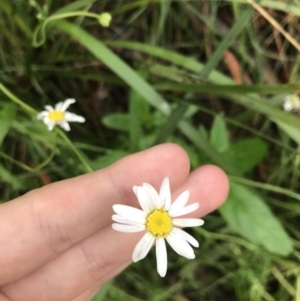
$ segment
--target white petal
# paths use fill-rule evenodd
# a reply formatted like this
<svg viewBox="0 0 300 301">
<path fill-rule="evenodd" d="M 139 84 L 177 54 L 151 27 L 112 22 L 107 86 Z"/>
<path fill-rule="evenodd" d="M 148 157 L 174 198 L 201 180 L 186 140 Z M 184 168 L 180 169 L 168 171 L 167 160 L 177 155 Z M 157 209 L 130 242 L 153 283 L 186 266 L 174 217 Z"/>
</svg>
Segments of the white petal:
<svg viewBox="0 0 300 301">
<path fill-rule="evenodd" d="M 186 257 L 188 259 L 193 259 L 196 257 L 192 248 L 187 242 L 184 238 L 183 240 L 180 235 L 175 235 L 177 234 L 172 231 L 171 232 L 166 238 L 171 247 L 173 248 L 175 252 L 182 256 Z"/>
<path fill-rule="evenodd" d="M 37 115 L 37 119 L 41 120 L 42 119 L 46 117 L 47 115 L 48 117 L 49 112 L 47 111 L 43 111 L 41 112 Z"/>
<path fill-rule="evenodd" d="M 190 218 L 180 218 L 178 219 L 173 219 L 172 221 L 173 225 L 180 227 L 194 227 L 201 226 L 205 223 L 204 222 L 202 219 Z"/>
<path fill-rule="evenodd" d="M 64 112 L 67 110 L 70 105 L 76 102 L 76 100 L 74 99 L 66 99 L 62 104 L 61 108 L 60 110 Z"/>
<path fill-rule="evenodd" d="M 160 189 L 159 195 L 164 205 L 164 209 L 168 211 L 170 209 L 171 203 L 171 196 L 170 187 L 169 178 L 167 177 L 165 178 L 164 178 L 162 183 Z"/>
<path fill-rule="evenodd" d="M 52 106 L 48 105 L 46 105 L 45 108 L 47 111 L 52 112 L 54 110 Z"/>
<path fill-rule="evenodd" d="M 199 208 L 199 203 L 194 203 L 192 204 L 191 204 L 185 207 L 175 214 L 171 215 L 171 217 L 177 217 L 185 215 L 195 211 Z"/>
<path fill-rule="evenodd" d="M 143 183 L 143 185 L 142 185 L 145 189 L 145 190 L 148 195 L 148 197 L 153 206 L 150 207 L 158 208 L 158 209 L 162 208 L 162 202 L 157 192 L 154 188 L 154 187 L 147 183 Z"/>
<path fill-rule="evenodd" d="M 66 121 L 63 121 L 59 122 L 59 125 L 66 131 L 70 131 L 70 127 L 68 122 Z"/>
<path fill-rule="evenodd" d="M 137 197 L 140 205 L 144 212 L 147 214 L 153 210 L 155 208 L 152 203 L 150 199 L 149 195 L 145 190 L 143 187 L 144 186 L 141 186 L 137 187 Z"/>
<path fill-rule="evenodd" d="M 156 250 L 157 266 L 157 270 L 160 276 L 163 277 L 166 275 L 167 269 L 167 254 L 165 242 L 164 238 L 157 238 L 156 241 Z"/>
<path fill-rule="evenodd" d="M 67 120 L 69 122 L 77 122 L 81 123 L 85 122 L 85 118 L 81 116 L 77 115 L 73 113 L 67 112 L 65 112 L 65 120 Z"/>
<path fill-rule="evenodd" d="M 145 220 L 146 216 L 146 213 L 139 209 L 130 206 L 119 204 L 115 204 L 117 205 L 113 205 L 113 210 L 119 215 L 127 218 L 134 215 L 141 219 L 144 218 Z"/>
<path fill-rule="evenodd" d="M 145 230 L 145 226 L 141 225 L 126 225 L 115 223 L 113 223 L 112 226 L 113 229 L 120 232 L 125 232 L 129 233 L 136 232 L 140 232 L 144 230 Z"/>
<path fill-rule="evenodd" d="M 46 116 L 45 118 L 44 116 L 43 122 L 48 126 L 49 123 L 54 123 L 52 122 L 56 123 L 54 121 L 50 120 L 48 116 Z"/>
<path fill-rule="evenodd" d="M 178 197 L 171 206 L 169 213 L 171 216 L 175 215 L 181 211 L 186 204 L 188 200 L 189 196 L 190 195 L 188 190 L 186 190 L 178 196 Z"/>
<path fill-rule="evenodd" d="M 135 263 L 136 262 L 146 257 L 146 256 L 150 250 L 153 244 L 155 239 L 154 236 L 153 236 L 147 232 L 138 243 L 135 248 L 132 255 L 132 259 Z"/>
<path fill-rule="evenodd" d="M 144 225 L 146 221 L 146 219 L 136 215 L 127 216 L 127 217 L 122 216 L 118 215 L 113 215 L 112 218 L 115 221 L 119 223 L 129 224 L 131 225 L 140 224 Z"/>
<path fill-rule="evenodd" d="M 47 121 L 47 126 L 49 131 L 52 131 L 55 125 L 55 122 L 51 121 L 49 121 L 48 123 Z M 46 122 L 45 119 L 44 122 Z"/>
<path fill-rule="evenodd" d="M 185 240 L 193 246 L 195 247 L 199 247 L 199 244 L 197 240 L 192 236 L 186 232 L 178 228 L 173 227 L 172 231 L 175 235 L 179 236 Z"/>
<path fill-rule="evenodd" d="M 291 111 L 294 107 L 290 102 L 285 102 L 283 105 L 284 110 L 287 111 Z"/>
<path fill-rule="evenodd" d="M 136 196 L 137 194 L 137 192 L 138 186 L 133 186 L 133 191 Z"/>
<path fill-rule="evenodd" d="M 63 105 L 63 102 L 60 102 L 55 105 L 55 110 L 58 111 L 63 111 L 61 109 Z"/>
</svg>

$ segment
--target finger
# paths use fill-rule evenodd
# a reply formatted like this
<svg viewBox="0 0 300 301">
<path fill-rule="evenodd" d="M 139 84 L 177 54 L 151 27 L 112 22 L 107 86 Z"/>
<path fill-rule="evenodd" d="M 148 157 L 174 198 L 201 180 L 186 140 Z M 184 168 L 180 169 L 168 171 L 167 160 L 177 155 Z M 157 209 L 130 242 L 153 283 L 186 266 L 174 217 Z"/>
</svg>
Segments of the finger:
<svg viewBox="0 0 300 301">
<path fill-rule="evenodd" d="M 189 162 L 186 153 L 178 146 L 174 144 L 164 144 L 136 154 L 128 156 L 105 169 L 68 180 L 55 183 L 29 193 L 13 201 L 0 206 L 0 219 L 1 223 L 0 244 L 6 248 L 0 248 L 0 284 L 8 283 L 20 278 L 51 260 L 75 244 L 84 239 L 111 222 L 112 204 L 117 203 L 126 203 L 133 197 L 132 186 L 140 184 L 144 181 L 153 183 L 157 188 L 162 177 L 169 176 L 173 186 L 176 187 L 186 180 L 189 170 Z"/>
<path fill-rule="evenodd" d="M 44 266 L 39 270 L 11 285 L 3 286 L 3 291 L 10 298 L 22 301 L 33 300 L 38 297 L 40 301 L 46 301 L 50 300 L 63 301 L 72 299 L 81 294 L 92 285 L 95 283 L 103 283 L 115 275 L 120 271 L 120 267 L 130 262 L 133 250 L 136 244 L 143 234 L 128 234 L 115 232 L 109 224 L 106 228 L 102 229 L 84 241 L 68 250 L 58 258 Z M 195 171 L 190 175 L 185 183 L 172 195 L 172 199 L 177 195 L 186 189 L 192 192 L 188 203 L 200 202 L 200 207 L 196 213 L 190 214 L 190 216 L 201 216 L 215 209 L 220 206 L 227 196 L 228 190 L 228 181 L 226 176 L 219 168 L 212 166 L 205 166 Z M 20 296 L 27 296 L 27 298 L 23 298 Z"/>
<path fill-rule="evenodd" d="M 0 301 L 12 301 L 10 300 L 0 292 Z M 78 301 L 80 301 L 79 299 Z M 88 300 L 88 299 L 87 298 L 87 300 Z"/>
</svg>

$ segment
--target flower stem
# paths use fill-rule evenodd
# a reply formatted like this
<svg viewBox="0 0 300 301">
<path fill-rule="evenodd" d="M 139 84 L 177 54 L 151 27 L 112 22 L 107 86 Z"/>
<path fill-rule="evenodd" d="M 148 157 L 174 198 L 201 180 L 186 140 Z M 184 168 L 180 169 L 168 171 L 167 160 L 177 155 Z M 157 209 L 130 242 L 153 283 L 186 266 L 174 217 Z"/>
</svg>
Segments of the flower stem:
<svg viewBox="0 0 300 301">
<path fill-rule="evenodd" d="M 93 170 L 82 156 L 75 146 L 74 145 L 65 134 L 61 131 L 59 131 L 59 134 L 61 137 L 73 151 L 77 156 L 78 158 L 84 166 L 87 172 L 93 172 Z"/>
<path fill-rule="evenodd" d="M 9 98 L 14 102 L 23 108 L 27 111 L 31 113 L 35 114 L 38 112 L 32 108 L 25 103 L 10 92 L 5 86 L 0 83 L 0 90 Z"/>
</svg>

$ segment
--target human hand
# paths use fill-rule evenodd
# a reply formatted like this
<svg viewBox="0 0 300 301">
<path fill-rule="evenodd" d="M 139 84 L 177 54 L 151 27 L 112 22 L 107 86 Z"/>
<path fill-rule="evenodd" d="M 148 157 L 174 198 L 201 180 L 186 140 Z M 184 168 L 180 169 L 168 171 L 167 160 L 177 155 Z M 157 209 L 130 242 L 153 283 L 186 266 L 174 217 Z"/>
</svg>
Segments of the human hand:
<svg viewBox="0 0 300 301">
<path fill-rule="evenodd" d="M 85 175 L 51 184 L 39 189 L 34 190 L 10 202 L 0 205 L 0 301 L 86 301 L 91 299 L 101 285 L 119 273 L 130 264 L 133 249 L 144 233 L 126 234 L 114 231 L 111 226 L 112 205 L 122 203 L 139 208 L 138 201 L 132 190 L 133 186 L 146 182 L 158 189 L 164 177 L 169 176 L 172 192 L 172 201 L 184 190 L 189 190 L 190 196 L 188 203 L 200 202 L 200 208 L 187 217 L 200 217 L 218 208 L 228 195 L 228 181 L 226 175 L 219 168 L 209 165 L 201 167 L 189 174 L 190 165 L 187 155 L 179 146 L 172 144 L 163 144 L 129 156 L 104 169 Z"/>
</svg>

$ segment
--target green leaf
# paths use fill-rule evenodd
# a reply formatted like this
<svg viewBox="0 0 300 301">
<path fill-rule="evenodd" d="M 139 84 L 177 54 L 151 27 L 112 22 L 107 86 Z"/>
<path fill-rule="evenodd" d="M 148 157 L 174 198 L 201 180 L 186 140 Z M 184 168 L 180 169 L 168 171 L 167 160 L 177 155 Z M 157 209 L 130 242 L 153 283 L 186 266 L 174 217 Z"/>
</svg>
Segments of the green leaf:
<svg viewBox="0 0 300 301">
<path fill-rule="evenodd" d="M 123 151 L 117 150 L 101 156 L 90 162 L 94 170 L 100 169 L 108 166 L 120 159 L 128 155 L 130 153 Z"/>
<path fill-rule="evenodd" d="M 130 129 L 130 117 L 128 114 L 118 113 L 107 114 L 102 120 L 102 123 L 109 128 L 122 131 L 129 131 Z"/>
<path fill-rule="evenodd" d="M 130 92 L 129 103 L 129 111 L 130 119 L 129 123 L 130 133 L 130 143 L 131 151 L 133 152 L 139 150 L 139 145 L 140 137 L 142 137 L 141 133 L 142 124 L 147 120 L 150 107 L 146 100 L 137 92 L 133 89 L 132 88 Z M 142 72 L 138 73 L 144 78 L 146 78 L 146 74 Z"/>
<path fill-rule="evenodd" d="M 95 38 L 75 24 L 72 24 L 68 22 L 59 20 L 55 22 L 55 26 L 61 30 L 67 33 L 79 42 L 97 58 L 107 65 L 110 68 L 122 79 L 130 86 L 146 99 L 149 103 L 167 115 L 170 114 L 170 106 L 156 90 L 147 82 L 135 71 L 124 62 L 115 54 L 100 41 Z"/>
<path fill-rule="evenodd" d="M 263 140 L 256 138 L 250 138 L 248 139 L 244 139 L 236 142 L 230 145 L 229 149 L 224 152 L 224 155 L 232 162 L 233 162 L 235 167 L 242 173 L 246 172 L 250 170 L 254 167 L 266 156 L 267 152 L 267 144 Z"/>
<path fill-rule="evenodd" d="M 228 135 L 226 127 L 226 123 L 224 121 L 221 116 L 217 115 L 214 119 L 210 135 L 210 142 L 219 152 L 223 152 L 227 150 L 229 147 L 229 142 Z"/>
<path fill-rule="evenodd" d="M 97 0 L 80 0 L 78 1 L 73 1 L 69 4 L 61 8 L 54 13 L 57 14 L 58 14 L 71 12 L 76 11 L 85 7 L 88 6 L 92 5 Z"/>
<path fill-rule="evenodd" d="M 262 246 L 267 250 L 273 253 L 285 256 L 291 253 L 293 249 L 291 241 L 288 235 L 279 221 L 260 197 L 251 190 L 241 185 L 237 184 L 231 183 L 230 193 L 228 198 L 224 205 L 219 210 L 222 215 L 232 229 L 252 242 L 257 245 Z"/>
<path fill-rule="evenodd" d="M 12 124 L 15 118 L 16 106 L 12 103 L 7 103 L 4 108 L 0 114 L 0 147 L 2 143 Z"/>
<path fill-rule="evenodd" d="M 159 58 L 167 61 L 191 71 L 198 74 L 204 69 L 204 65 L 196 60 L 177 53 L 172 51 L 168 50 L 155 46 L 142 43 L 120 40 L 121 41 L 106 41 L 105 43 L 110 46 L 117 47 L 122 47 L 124 48 L 142 52 L 154 57 L 158 57 Z M 234 81 L 230 78 L 217 71 L 213 70 L 208 77 L 209 80 L 222 84 L 234 84 Z"/>
<path fill-rule="evenodd" d="M 136 72 L 124 62 L 101 42 L 76 25 L 63 21 L 57 21 L 55 24 L 56 27 L 65 32 L 75 39 L 94 55 L 103 62 L 110 68 L 131 87 L 135 90 L 150 104 L 166 115 L 170 115 L 171 110 L 170 106 L 157 91 Z M 212 147 L 207 145 L 207 141 L 201 140 L 196 130 L 186 122 L 182 120 L 179 125 L 180 130 L 197 146 L 218 164 L 227 171 L 236 174 L 235 170 L 231 164 L 218 152 Z"/>
<path fill-rule="evenodd" d="M 205 127 L 202 125 L 200 125 L 198 130 L 201 137 L 205 140 L 209 140 L 209 136 L 208 136 L 209 134 Z"/>
<path fill-rule="evenodd" d="M 278 120 L 274 120 L 274 121 L 287 135 L 299 145 L 300 145 L 300 133 L 299 129 L 293 126 L 287 124 Z"/>
<path fill-rule="evenodd" d="M 104 301 L 102 300 L 106 299 L 107 293 L 108 295 L 109 290 L 113 284 L 114 280 L 111 280 L 107 282 L 103 285 L 102 286 L 97 293 L 92 299 L 91 301 Z"/>
<path fill-rule="evenodd" d="M 9 184 L 16 190 L 18 190 L 22 188 L 23 186 L 23 182 L 21 181 L 7 169 L 4 166 L 0 165 L 0 182 L 2 181 Z"/>
</svg>

